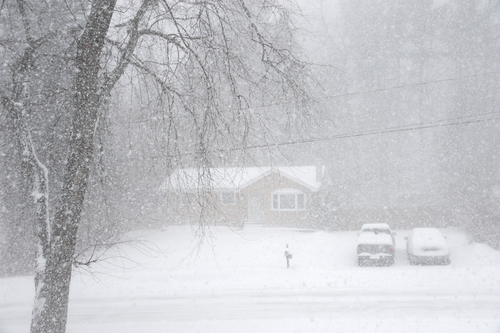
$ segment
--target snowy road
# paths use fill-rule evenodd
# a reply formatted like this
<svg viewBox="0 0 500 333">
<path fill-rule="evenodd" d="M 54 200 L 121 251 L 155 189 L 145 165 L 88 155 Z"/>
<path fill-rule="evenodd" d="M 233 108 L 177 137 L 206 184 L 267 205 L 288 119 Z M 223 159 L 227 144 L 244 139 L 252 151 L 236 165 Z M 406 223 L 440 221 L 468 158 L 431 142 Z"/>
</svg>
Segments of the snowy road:
<svg viewBox="0 0 500 333">
<path fill-rule="evenodd" d="M 308 292 L 300 291 L 270 292 L 240 293 L 204 296 L 197 295 L 173 297 L 156 297 L 101 299 L 73 300 L 70 305 L 69 321 L 70 325 L 77 325 L 81 323 L 109 323 L 132 322 L 219 320 L 239 320 L 293 318 L 301 317 L 310 318 L 336 318 L 354 317 L 358 318 L 375 317 L 393 318 L 396 314 L 401 317 L 442 317 L 475 318 L 479 317 L 494 318 L 500 315 L 500 294 L 484 293 L 441 293 L 437 291 L 427 292 L 362 292 L 358 291 L 326 292 Z M 29 305 L 10 304 L 0 307 L 2 314 L 0 318 L 21 322 L 28 322 L 31 310 Z"/>
<path fill-rule="evenodd" d="M 234 320 L 289 318 L 303 317 L 310 318 L 325 318 L 353 316 L 358 318 L 369 317 L 393 317 L 396 312 L 399 316 L 454 317 L 494 317 L 500 314 L 500 295 L 483 294 L 479 295 L 456 295 L 433 293 L 429 295 L 418 293 L 365 293 L 357 292 L 327 293 L 323 292 L 313 293 L 296 292 L 278 293 L 237 294 L 210 296 L 197 296 L 169 298 L 161 298 L 100 300 L 72 303 L 70 314 L 70 322 L 75 323 L 79 322 L 162 321 Z"/>
</svg>

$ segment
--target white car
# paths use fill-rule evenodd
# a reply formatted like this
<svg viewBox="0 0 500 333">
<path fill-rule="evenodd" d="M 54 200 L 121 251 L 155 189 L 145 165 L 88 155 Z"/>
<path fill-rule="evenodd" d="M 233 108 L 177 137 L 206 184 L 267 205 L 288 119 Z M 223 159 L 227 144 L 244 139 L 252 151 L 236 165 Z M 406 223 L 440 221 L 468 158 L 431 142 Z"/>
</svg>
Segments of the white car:
<svg viewBox="0 0 500 333">
<path fill-rule="evenodd" d="M 366 232 L 359 235 L 357 248 L 358 262 L 359 266 L 373 265 L 378 266 L 391 266 L 394 262 L 394 248 L 393 241 L 390 235 L 385 233 L 376 234 L 374 233 Z"/>
<path fill-rule="evenodd" d="M 406 237 L 406 250 L 409 261 L 411 265 L 420 264 L 437 264 L 446 265 L 450 263 L 449 252 L 446 240 L 439 230 L 435 228 L 416 228 L 411 231 L 410 236 Z"/>
<path fill-rule="evenodd" d="M 365 233 L 372 233 L 377 235 L 380 234 L 386 234 L 390 236 L 392 240 L 392 244 L 394 247 L 395 243 L 395 237 L 396 233 L 392 231 L 388 224 L 384 223 L 370 223 L 362 225 L 361 232 L 357 235 L 361 235 Z"/>
</svg>

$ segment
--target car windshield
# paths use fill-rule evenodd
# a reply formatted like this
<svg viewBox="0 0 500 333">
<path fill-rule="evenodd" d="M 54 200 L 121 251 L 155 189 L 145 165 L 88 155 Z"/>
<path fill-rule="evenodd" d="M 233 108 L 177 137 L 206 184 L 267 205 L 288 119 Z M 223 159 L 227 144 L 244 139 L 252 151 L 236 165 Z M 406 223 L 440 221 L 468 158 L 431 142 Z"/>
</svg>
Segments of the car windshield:
<svg viewBox="0 0 500 333">
<path fill-rule="evenodd" d="M 358 253 L 368 253 L 372 254 L 381 253 L 391 253 L 391 247 L 390 245 L 380 244 L 362 244 L 358 245 Z"/>
<path fill-rule="evenodd" d="M 386 229 L 374 228 L 367 228 L 362 230 L 364 231 L 362 232 L 372 232 L 376 234 L 380 233 L 391 234 L 390 230 Z"/>
</svg>

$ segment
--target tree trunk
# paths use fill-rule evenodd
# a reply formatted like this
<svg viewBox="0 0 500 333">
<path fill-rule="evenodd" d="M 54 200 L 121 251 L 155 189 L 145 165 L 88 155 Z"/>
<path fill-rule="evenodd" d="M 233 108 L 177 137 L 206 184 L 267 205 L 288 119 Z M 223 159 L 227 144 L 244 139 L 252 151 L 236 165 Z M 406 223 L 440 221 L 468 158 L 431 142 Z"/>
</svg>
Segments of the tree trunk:
<svg viewBox="0 0 500 333">
<path fill-rule="evenodd" d="M 22 166 L 21 166 L 23 178 L 26 180 L 26 189 L 34 199 L 36 217 L 34 225 L 35 247 L 35 288 L 37 296 L 37 302 L 44 299 L 44 292 L 41 288 L 46 277 L 46 260 L 50 251 L 50 232 L 49 199 L 48 170 L 40 161 L 37 156 L 35 147 L 32 138 L 30 127 L 28 123 L 26 107 L 24 103 L 29 97 L 27 91 L 28 74 L 32 68 L 34 60 L 33 56 L 38 44 L 29 37 L 27 37 L 29 45 L 24 51 L 22 57 L 15 64 L 13 70 L 13 96 L 10 98 L 0 90 L 0 102 L 7 112 L 14 129 L 18 147 L 21 154 Z M 24 3 L 19 1 L 19 9 L 24 16 Z M 34 312 L 40 307 L 35 305 Z"/>
<path fill-rule="evenodd" d="M 91 12 L 86 26 L 77 44 L 76 59 L 76 77 L 75 88 L 74 113 L 70 143 L 61 199 L 56 209 L 50 240 L 50 252 L 46 259 L 46 267 L 45 274 L 37 289 L 31 327 L 31 333 L 60 333 L 65 332 L 67 319 L 72 262 L 75 250 L 79 223 L 89 176 L 89 170 L 92 160 L 94 147 L 93 142 L 98 119 L 98 112 L 103 102 L 103 98 L 99 93 L 98 80 L 100 57 L 116 2 L 116 0 L 100 0 L 93 2 Z"/>
<path fill-rule="evenodd" d="M 22 168 L 23 176 L 26 180 L 27 188 L 34 200 L 36 215 L 36 219 L 34 224 L 35 246 L 35 290 L 40 299 L 44 298 L 41 287 L 45 278 L 46 262 L 50 249 L 49 193 L 48 180 L 48 170 L 39 160 L 36 154 L 35 149 L 26 116 L 25 106 L 17 98 L 13 101 L 9 100 L 6 96 L 2 96 L 2 104 L 8 112 L 15 127 L 18 144 L 22 153 Z M 18 87 L 24 86 L 22 79 Z M 23 91 L 20 95 L 15 97 L 21 97 L 24 93 Z"/>
</svg>

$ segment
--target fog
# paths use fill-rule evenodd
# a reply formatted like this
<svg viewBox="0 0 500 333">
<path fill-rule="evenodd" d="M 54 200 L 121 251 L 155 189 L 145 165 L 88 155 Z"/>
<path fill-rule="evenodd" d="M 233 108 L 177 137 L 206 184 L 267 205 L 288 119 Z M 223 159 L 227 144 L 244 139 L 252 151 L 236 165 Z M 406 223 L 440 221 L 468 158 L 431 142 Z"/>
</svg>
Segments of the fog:
<svg viewBox="0 0 500 333">
<path fill-rule="evenodd" d="M 219 319 L 228 320 L 227 331 L 241 331 L 242 322 L 274 332 L 291 316 L 305 332 L 318 317 L 320 330 L 363 331 L 363 327 L 390 327 L 394 316 L 398 327 L 422 331 L 437 325 L 436 331 L 498 328 L 498 278 L 500 165 L 500 0 L 315 0 L 157 1 L 7 0 L 0 3 L 0 308 L 8 314 L 0 317 L 0 331 L 25 332 L 31 319 L 31 333 L 64 332 L 68 322 L 71 329 L 100 332 L 121 329 L 129 322 L 149 322 L 137 330 L 163 332 L 166 319 L 179 331 L 201 318 L 191 329 L 221 331 Z M 423 246 L 424 241 L 412 243 L 415 227 L 436 227 L 420 234 L 440 236 L 443 267 L 415 267 L 418 253 L 437 250 L 433 245 L 412 253 L 407 245 Z M 363 223 L 385 223 L 387 245 L 374 227 L 362 245 L 357 233 Z M 389 267 L 358 268 L 361 262 L 381 259 L 380 247 Z M 421 324 L 412 317 L 416 306 L 418 319 L 435 317 L 430 301 L 444 318 Z M 463 309 L 466 320 L 454 323 Z M 260 315 L 265 312 L 272 323 L 271 327 Z M 297 328 L 287 321 L 286 331 Z M 190 306 L 199 301 L 198 313 Z M 107 309 L 94 306 L 105 302 Z"/>
<path fill-rule="evenodd" d="M 334 4 L 324 1 L 315 1 L 303 6 L 307 30 L 302 39 L 320 84 L 317 94 L 328 122 L 327 127 L 312 133 L 319 140 L 307 147 L 304 160 L 309 159 L 312 150 L 330 169 L 335 190 L 334 206 L 341 210 L 372 209 L 381 211 L 379 215 L 389 214 L 391 222 L 398 224 L 461 225 L 497 224 L 498 177 L 498 88 L 499 48 L 498 41 L 499 5 L 497 1 L 421 1 L 417 2 L 385 1 L 338 1 Z M 379 218 L 371 215 L 358 218 Z"/>
</svg>

